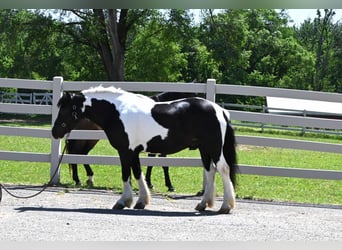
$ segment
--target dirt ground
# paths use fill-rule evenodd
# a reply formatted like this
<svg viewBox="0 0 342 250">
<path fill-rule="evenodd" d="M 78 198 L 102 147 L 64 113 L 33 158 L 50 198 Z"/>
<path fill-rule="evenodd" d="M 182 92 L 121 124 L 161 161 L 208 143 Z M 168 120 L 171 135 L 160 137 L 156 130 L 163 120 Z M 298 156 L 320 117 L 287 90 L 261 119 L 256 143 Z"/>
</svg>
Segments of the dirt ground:
<svg viewBox="0 0 342 250">
<path fill-rule="evenodd" d="M 193 209 L 199 201 L 200 197 L 174 195 L 168 197 L 156 194 L 152 195 L 151 203 L 143 210 L 126 209 L 122 210 L 111 210 L 113 205 L 120 195 L 111 191 L 87 189 L 67 189 L 59 187 L 49 187 L 44 193 L 32 199 L 15 199 L 3 191 L 0 207 L 0 240 L 19 241 L 31 240 L 36 241 L 80 241 L 115 240 L 134 241 L 138 240 L 147 241 L 277 241 L 342 241 L 342 206 L 315 206 L 308 204 L 295 204 L 251 201 L 247 200 L 238 200 L 236 209 L 227 215 L 221 215 L 216 213 L 222 202 L 222 197 L 217 197 L 215 205 L 212 209 L 199 213 Z M 11 191 L 20 195 L 30 195 L 38 191 L 38 188 L 29 186 L 24 190 L 17 186 L 10 186 Z M 138 199 L 135 194 L 134 199 Z"/>
</svg>

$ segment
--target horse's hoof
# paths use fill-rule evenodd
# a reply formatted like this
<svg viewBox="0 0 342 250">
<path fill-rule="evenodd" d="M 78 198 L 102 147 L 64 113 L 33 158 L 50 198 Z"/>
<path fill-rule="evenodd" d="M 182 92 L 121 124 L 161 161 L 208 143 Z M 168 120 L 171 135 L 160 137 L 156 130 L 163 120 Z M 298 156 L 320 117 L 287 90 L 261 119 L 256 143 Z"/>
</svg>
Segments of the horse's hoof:
<svg viewBox="0 0 342 250">
<path fill-rule="evenodd" d="M 155 189 L 153 188 L 155 187 L 151 184 L 147 184 L 148 188 L 151 190 Z"/>
<path fill-rule="evenodd" d="M 144 204 L 140 202 L 136 203 L 136 205 L 134 207 L 134 209 L 144 209 L 145 208 L 145 204 Z"/>
<path fill-rule="evenodd" d="M 118 203 L 116 203 L 113 207 L 112 209 L 115 210 L 120 210 L 124 209 L 125 205 Z"/>
<path fill-rule="evenodd" d="M 229 214 L 231 210 L 231 208 L 230 207 L 224 208 L 221 207 L 219 211 L 217 212 L 220 214 Z"/>
<path fill-rule="evenodd" d="M 204 205 L 201 204 L 203 203 L 198 203 L 195 209 L 196 210 L 200 212 L 205 210 L 206 208 L 206 206 Z"/>
<path fill-rule="evenodd" d="M 87 183 L 87 187 L 94 187 L 94 185 L 92 181 L 91 180 L 87 180 L 86 185 Z"/>
<path fill-rule="evenodd" d="M 79 181 L 80 182 L 76 182 L 75 186 L 77 187 L 81 187 L 82 185 L 83 184 Z"/>
<path fill-rule="evenodd" d="M 195 196 L 202 196 L 204 194 L 204 190 L 200 190 L 202 191 L 198 191 Z"/>
<path fill-rule="evenodd" d="M 168 192 L 175 192 L 175 189 L 173 187 L 169 187 L 168 190 Z"/>
</svg>

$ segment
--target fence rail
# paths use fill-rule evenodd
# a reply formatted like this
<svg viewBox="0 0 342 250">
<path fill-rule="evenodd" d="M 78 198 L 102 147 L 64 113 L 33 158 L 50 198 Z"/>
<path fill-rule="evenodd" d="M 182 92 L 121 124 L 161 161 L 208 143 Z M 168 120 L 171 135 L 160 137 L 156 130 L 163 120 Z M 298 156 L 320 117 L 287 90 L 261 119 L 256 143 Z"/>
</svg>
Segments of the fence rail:
<svg viewBox="0 0 342 250">
<path fill-rule="evenodd" d="M 284 114 L 306 117 L 311 116 L 322 117 L 333 117 L 337 119 L 342 119 L 342 113 L 320 112 L 301 110 L 299 106 L 298 109 L 292 109 L 268 107 L 264 105 L 263 106 L 228 103 L 218 103 L 223 107 L 230 110 L 234 117 L 239 120 L 245 121 L 241 123 L 233 121 L 234 125 L 249 127 L 258 127 L 262 129 L 262 131 L 266 128 L 282 130 L 294 130 L 301 131 L 303 134 L 310 131 L 319 133 L 340 135 L 342 134 L 342 130 L 332 130 L 331 127 L 321 127 L 322 130 L 318 130 L 308 125 L 304 125 L 301 127 L 287 127 L 292 125 L 289 121 L 288 117 L 283 117 Z M 4 92 L 0 91 L 0 103 L 7 103 L 12 105 L 23 104 L 32 104 L 32 106 L 27 105 L 17 112 L 24 114 L 32 112 L 37 112 L 37 114 L 50 114 L 50 108 L 37 106 L 52 105 L 52 98 L 53 94 L 48 92 L 42 93 L 22 93 Z M 237 110 L 249 110 L 247 109 L 257 110 L 263 113 L 270 113 L 277 114 L 280 121 L 269 123 L 268 122 L 272 116 L 270 115 L 264 116 L 256 114 L 253 119 L 253 113 L 240 112 Z M 183 86 L 183 92 L 195 92 L 206 93 L 207 89 L 202 85 L 204 84 L 196 84 Z M 126 87 L 126 90 L 133 91 L 140 91 L 144 83 L 131 83 L 130 86 L 125 86 L 123 82 L 117 82 L 117 85 Z M 175 91 L 174 83 L 156 83 L 153 89 L 170 89 L 170 91 Z M 77 83 L 66 89 L 69 91 L 79 90 L 81 84 L 84 88 L 94 86 L 90 83 Z M 12 109 L 10 105 L 0 107 L 0 111 L 7 112 Z M 112 84 L 107 82 L 101 84 L 105 86 L 109 86 Z M 289 119 L 298 121 L 302 118 L 294 118 Z M 302 121 L 306 124 L 307 119 Z M 314 119 L 312 122 L 317 123 Z M 65 82 L 69 84 L 73 82 Z"/>
<path fill-rule="evenodd" d="M 216 84 L 215 80 L 209 78 L 207 83 L 162 83 L 140 82 L 63 82 L 63 77 L 56 77 L 51 81 L 39 81 L 15 79 L 0 79 L 0 87 L 9 88 L 38 89 L 52 91 L 52 105 L 16 104 L 1 103 L 0 112 L 9 113 L 52 114 L 52 124 L 57 115 L 58 109 L 56 104 L 63 91 L 79 91 L 96 85 L 115 86 L 130 91 L 147 92 L 159 92 L 170 91 L 204 93 L 207 99 L 215 101 L 216 94 L 256 96 L 264 96 L 285 97 L 336 102 L 342 103 L 342 94 L 271 88 L 243 86 Z M 0 126 L 0 135 L 13 136 L 27 136 L 51 139 L 51 153 L 33 153 L 0 151 L 0 159 L 37 162 L 51 162 L 51 175 L 55 172 L 61 152 L 61 141 L 51 138 L 51 129 L 19 128 Z M 269 123 L 290 126 L 306 126 L 318 128 L 341 130 L 342 126 L 342 120 L 317 118 L 300 117 L 252 112 L 236 111 L 230 110 L 231 118 L 243 122 L 252 122 Z M 251 136 L 237 136 L 237 143 L 247 145 L 286 148 L 338 153 L 342 153 L 342 144 L 337 144 L 275 138 L 271 138 Z M 334 180 L 342 180 L 342 171 L 300 169 L 266 166 L 254 166 L 240 165 L 241 174 L 253 174 L 269 176 L 281 176 L 305 178 L 314 178 Z M 141 157 L 141 165 L 193 166 L 201 166 L 201 158 L 179 158 L 173 157 L 161 158 Z M 103 156 L 65 155 L 63 163 L 82 163 L 110 165 L 120 164 L 118 156 Z M 79 131 L 75 130 L 70 133 L 70 139 L 107 139 L 102 131 Z M 59 182 L 59 173 L 53 179 L 54 184 Z"/>
</svg>

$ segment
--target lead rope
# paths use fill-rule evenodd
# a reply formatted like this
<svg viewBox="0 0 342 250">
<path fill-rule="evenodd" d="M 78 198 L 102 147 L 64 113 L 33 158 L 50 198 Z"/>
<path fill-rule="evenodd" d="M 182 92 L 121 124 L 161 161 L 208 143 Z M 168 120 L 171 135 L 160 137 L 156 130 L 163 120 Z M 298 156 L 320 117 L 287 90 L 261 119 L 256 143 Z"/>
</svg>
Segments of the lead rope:
<svg viewBox="0 0 342 250">
<path fill-rule="evenodd" d="M 32 195 L 26 196 L 19 196 L 12 193 L 2 184 L 0 182 L 0 203 L 1 205 L 2 195 L 2 189 L 8 193 L 11 196 L 15 198 L 22 199 L 27 199 L 32 198 L 39 195 L 40 194 L 44 191 L 46 190 L 46 188 L 52 184 L 52 181 L 56 175 L 60 167 L 60 165 L 61 163 L 66 150 L 67 143 L 65 143 L 65 145 L 59 160 L 58 163 L 57 167 L 53 175 L 48 183 L 42 186 L 42 189 L 36 193 Z"/>
</svg>

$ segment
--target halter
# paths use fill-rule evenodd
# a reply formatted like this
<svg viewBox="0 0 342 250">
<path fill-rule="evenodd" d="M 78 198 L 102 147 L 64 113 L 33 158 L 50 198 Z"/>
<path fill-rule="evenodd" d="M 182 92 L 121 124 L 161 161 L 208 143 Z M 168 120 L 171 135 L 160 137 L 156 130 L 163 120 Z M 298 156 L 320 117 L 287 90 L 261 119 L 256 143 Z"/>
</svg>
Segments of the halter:
<svg viewBox="0 0 342 250">
<path fill-rule="evenodd" d="M 79 116 L 77 112 L 76 111 L 77 107 L 78 106 L 74 105 L 72 107 L 73 112 L 71 114 L 75 121 L 78 120 L 78 116 Z M 67 125 L 65 122 L 63 122 L 59 125 L 64 128 L 68 126 Z"/>
<path fill-rule="evenodd" d="M 76 121 L 78 119 L 78 115 L 76 111 L 77 107 L 76 105 L 73 105 L 72 108 L 74 111 L 73 110 L 72 115 Z"/>
</svg>

